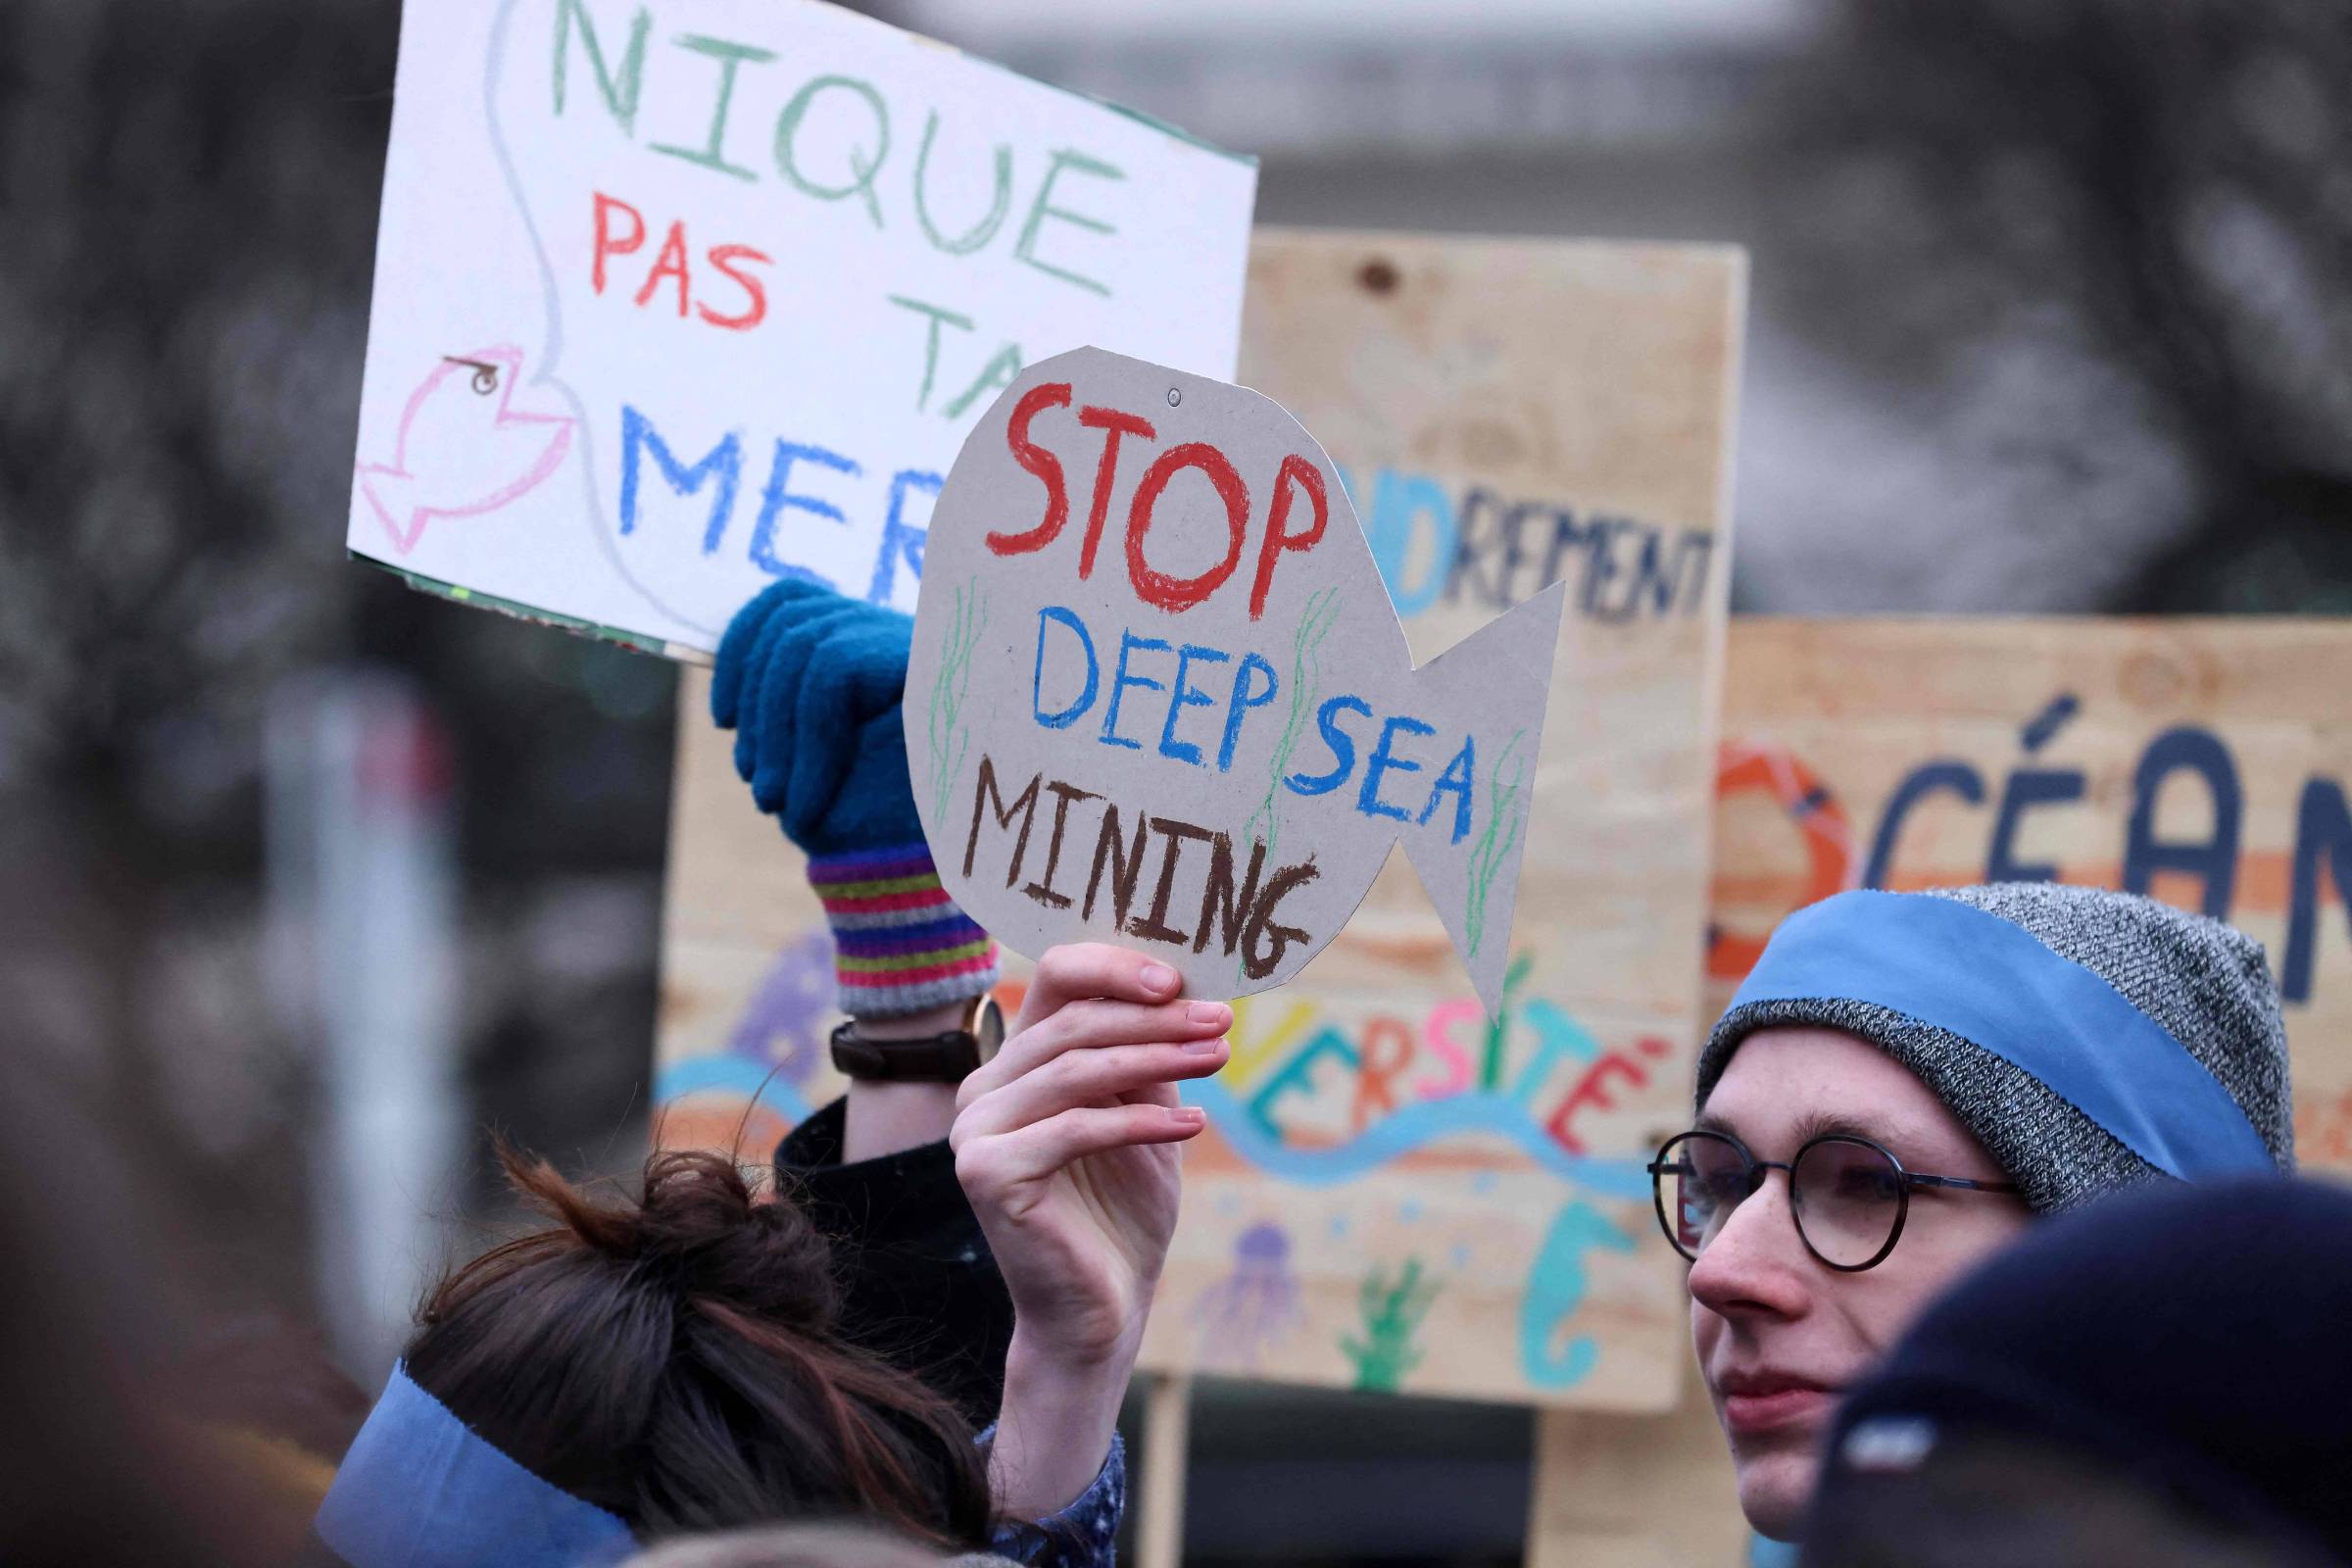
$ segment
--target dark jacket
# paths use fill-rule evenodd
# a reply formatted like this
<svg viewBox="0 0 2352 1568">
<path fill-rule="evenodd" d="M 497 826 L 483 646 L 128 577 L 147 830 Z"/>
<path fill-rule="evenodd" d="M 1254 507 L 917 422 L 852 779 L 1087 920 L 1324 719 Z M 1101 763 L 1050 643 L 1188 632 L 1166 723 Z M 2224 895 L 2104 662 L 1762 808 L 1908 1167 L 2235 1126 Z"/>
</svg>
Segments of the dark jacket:
<svg viewBox="0 0 2352 1568">
<path fill-rule="evenodd" d="M 944 1141 L 851 1165 L 840 1162 L 847 1101 L 837 1099 L 785 1137 L 776 1153 L 777 1187 L 800 1200 L 834 1248 L 844 1295 L 844 1337 L 923 1378 L 979 1429 L 994 1424 L 1001 1400 L 1004 1362 L 1012 1328 L 1012 1306 L 990 1250 L 955 1173 L 954 1155 Z"/>
</svg>

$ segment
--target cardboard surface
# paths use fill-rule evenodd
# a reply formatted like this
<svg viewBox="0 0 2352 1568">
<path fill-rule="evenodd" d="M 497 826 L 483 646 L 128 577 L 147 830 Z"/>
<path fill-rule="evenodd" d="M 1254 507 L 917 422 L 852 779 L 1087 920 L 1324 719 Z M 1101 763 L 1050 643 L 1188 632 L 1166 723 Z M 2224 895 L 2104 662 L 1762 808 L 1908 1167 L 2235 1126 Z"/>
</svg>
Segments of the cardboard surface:
<svg viewBox="0 0 2352 1568">
<path fill-rule="evenodd" d="M 958 457 L 935 509 L 906 683 L 910 770 L 927 838 L 949 894 L 1003 944 L 1035 959 L 1060 942 L 1125 943 L 1179 967 L 1191 995 L 1237 998 L 1283 985 L 1338 935 L 1396 844 L 1405 850 L 1490 1014 L 1498 1011 L 1563 597 L 1557 584 L 1418 670 L 1340 478 L 1306 429 L 1263 394 L 1094 349 L 1080 349 L 1034 366 L 988 411 Z"/>
<path fill-rule="evenodd" d="M 931 502 L 966 429 L 1026 362 L 1091 341 L 1221 377 L 1233 370 L 1254 163 L 815 0 L 406 0 L 348 547 L 412 577 L 682 655 L 711 648 L 732 612 L 778 574 L 813 574 L 851 594 L 911 608 Z"/>
<path fill-rule="evenodd" d="M 1349 492 L 1416 661 L 1427 662 L 1557 579 L 1566 603 L 1500 1008 L 1491 1022 L 1439 914 L 1401 858 L 1384 868 L 1344 933 L 1285 989 L 1239 1004 L 1233 1064 L 1193 1094 L 1213 1124 L 1189 1156 L 1185 1211 L 1145 1352 L 1148 1365 L 1279 1380 L 1641 1410 L 1672 1406 L 1687 1356 L 1679 1270 L 1653 1229 L 1642 1157 L 1682 1112 L 1700 1003 L 1715 680 L 1728 576 L 1726 486 L 1743 294 L 1742 259 L 1727 250 L 1260 231 L 1252 255 L 1242 381 L 1276 399 L 1321 441 Z M 776 827 L 756 813 L 707 714 L 707 680 L 682 683 L 657 1097 L 666 1142 L 729 1143 L 762 1158 L 789 1122 L 838 1090 L 822 1053 L 831 991 L 821 915 Z"/>
</svg>

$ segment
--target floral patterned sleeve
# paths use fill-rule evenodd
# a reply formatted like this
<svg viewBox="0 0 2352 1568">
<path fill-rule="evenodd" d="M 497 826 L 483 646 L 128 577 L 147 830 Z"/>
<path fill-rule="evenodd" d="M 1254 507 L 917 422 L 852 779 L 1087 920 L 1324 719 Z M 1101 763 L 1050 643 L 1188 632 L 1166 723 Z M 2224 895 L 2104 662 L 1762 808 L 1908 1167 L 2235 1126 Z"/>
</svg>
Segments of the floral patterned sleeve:
<svg viewBox="0 0 2352 1568">
<path fill-rule="evenodd" d="M 1041 1521 L 1000 1524 L 992 1535 L 991 1550 L 1001 1557 L 1034 1568 L 1111 1568 L 1115 1561 L 1115 1539 L 1125 1510 L 1126 1475 L 1123 1441 L 1114 1433 L 1107 1458 L 1088 1490 L 1057 1513 Z M 979 1439 L 984 1446 L 995 1437 L 993 1427 Z"/>
</svg>

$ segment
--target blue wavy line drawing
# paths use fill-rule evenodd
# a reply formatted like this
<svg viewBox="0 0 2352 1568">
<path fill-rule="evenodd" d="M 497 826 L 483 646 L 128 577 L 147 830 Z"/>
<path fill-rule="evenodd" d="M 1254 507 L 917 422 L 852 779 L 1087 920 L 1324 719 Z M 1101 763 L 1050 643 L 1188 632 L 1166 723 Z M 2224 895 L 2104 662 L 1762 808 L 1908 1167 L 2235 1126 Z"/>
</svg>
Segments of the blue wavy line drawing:
<svg viewBox="0 0 2352 1568">
<path fill-rule="evenodd" d="M 796 1124 L 811 1115 L 812 1109 L 797 1088 L 770 1065 L 729 1055 L 712 1055 L 689 1059 L 664 1068 L 655 1079 L 652 1097 L 656 1105 L 665 1105 L 689 1094 L 707 1091 L 727 1091 L 763 1103 Z"/>
<path fill-rule="evenodd" d="M 1246 1160 L 1275 1176 L 1304 1187 L 1327 1187 L 1353 1180 L 1430 1143 L 1480 1132 L 1505 1138 L 1548 1172 L 1605 1198 L 1640 1200 L 1649 1197 L 1650 1182 L 1642 1160 L 1570 1155 L 1541 1128 L 1518 1102 L 1496 1095 L 1480 1093 L 1417 1102 L 1394 1112 L 1352 1140 L 1334 1148 L 1303 1150 L 1290 1148 L 1267 1136 L 1238 1097 L 1212 1079 L 1184 1085 L 1183 1101 L 1207 1110 L 1221 1135 Z"/>
</svg>

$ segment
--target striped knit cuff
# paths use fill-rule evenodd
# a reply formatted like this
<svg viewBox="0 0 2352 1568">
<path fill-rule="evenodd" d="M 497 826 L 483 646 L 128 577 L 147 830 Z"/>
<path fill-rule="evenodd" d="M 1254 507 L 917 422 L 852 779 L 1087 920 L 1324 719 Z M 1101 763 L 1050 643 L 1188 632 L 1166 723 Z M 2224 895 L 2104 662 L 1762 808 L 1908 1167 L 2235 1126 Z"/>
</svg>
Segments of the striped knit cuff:
<svg viewBox="0 0 2352 1568">
<path fill-rule="evenodd" d="M 835 942 L 840 1006 L 854 1018 L 909 1014 L 977 996 L 991 989 L 999 977 L 998 950 L 992 938 L 956 906 L 943 887 L 926 845 L 918 844 L 809 858 L 808 877 L 824 906 Z"/>
</svg>

